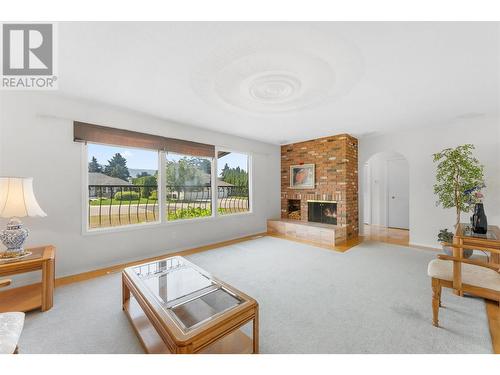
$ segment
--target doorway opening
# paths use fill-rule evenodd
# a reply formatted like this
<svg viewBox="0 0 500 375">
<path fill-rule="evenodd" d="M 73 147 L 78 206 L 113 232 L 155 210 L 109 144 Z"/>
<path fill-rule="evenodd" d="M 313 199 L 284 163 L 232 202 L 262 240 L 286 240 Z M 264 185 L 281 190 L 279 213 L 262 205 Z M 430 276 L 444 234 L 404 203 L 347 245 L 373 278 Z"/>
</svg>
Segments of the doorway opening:
<svg viewBox="0 0 500 375">
<path fill-rule="evenodd" d="M 363 172 L 363 202 L 364 234 L 367 239 L 404 245 L 408 245 L 409 241 L 409 163 L 404 156 L 396 152 L 382 152 L 372 155 L 364 165 Z"/>
</svg>

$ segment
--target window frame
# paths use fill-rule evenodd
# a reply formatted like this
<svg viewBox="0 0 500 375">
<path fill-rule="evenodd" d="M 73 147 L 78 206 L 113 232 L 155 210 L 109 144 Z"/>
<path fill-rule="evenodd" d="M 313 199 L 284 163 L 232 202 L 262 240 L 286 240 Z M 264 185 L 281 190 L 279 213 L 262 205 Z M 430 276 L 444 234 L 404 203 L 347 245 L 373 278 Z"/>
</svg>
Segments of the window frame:
<svg viewBox="0 0 500 375">
<path fill-rule="evenodd" d="M 167 151 L 158 151 L 158 181 L 159 219 L 155 221 L 135 224 L 128 224 L 98 228 L 90 228 L 88 219 L 89 211 L 88 167 L 88 143 L 82 143 L 81 152 L 81 160 L 82 190 L 81 194 L 82 206 L 81 231 L 82 235 L 95 235 L 126 231 L 168 226 L 183 225 L 223 220 L 240 216 L 248 216 L 253 215 L 254 200 L 253 193 L 254 189 L 253 184 L 253 153 L 236 150 L 226 147 L 215 146 L 215 150 L 211 166 L 212 170 L 211 177 L 212 199 L 212 207 L 217 207 L 218 191 L 218 160 L 217 156 L 219 151 L 232 152 L 247 155 L 248 161 L 248 170 L 249 210 L 245 212 L 239 212 L 220 215 L 216 209 L 212 209 L 212 215 L 210 216 L 169 221 L 166 216 L 166 202 L 165 198 L 167 181 L 165 172 L 166 164 Z M 113 147 L 133 148 L 129 147 L 104 143 L 91 142 L 89 143 Z M 136 148 L 140 150 L 146 150 L 148 149 Z"/>
<path fill-rule="evenodd" d="M 215 146 L 215 159 L 215 185 L 217 193 L 213 195 L 213 201 L 215 199 L 215 206 L 212 207 L 217 207 L 218 193 L 218 152 L 226 152 L 242 154 L 247 156 L 248 189 L 249 201 L 249 210 L 245 212 L 238 212 L 226 214 L 219 214 L 216 208 L 216 217 L 233 217 L 239 215 L 244 215 L 253 214 L 253 155 L 248 152 L 239 151 L 225 147 Z"/>
<path fill-rule="evenodd" d="M 164 195 L 166 192 L 167 181 L 166 180 L 166 173 L 162 173 L 164 179 L 162 187 L 162 204 L 164 207 L 164 211 L 162 217 L 161 215 L 162 223 L 169 224 L 181 222 L 189 222 L 195 220 L 216 218 L 216 210 L 210 210 L 212 211 L 210 216 L 206 216 L 200 217 L 190 218 L 174 220 L 169 221 L 166 215 L 166 200 Z M 211 207 L 214 208 L 214 185 L 214 170 L 216 179 L 216 158 L 217 152 L 215 151 L 214 155 L 211 159 L 211 175 L 210 173 L 211 181 Z M 161 151 L 159 155 L 163 155 L 163 162 L 162 171 L 165 171 L 167 158 L 169 151 Z M 170 152 L 173 154 L 185 156 L 190 157 L 194 157 L 196 156 L 186 154 L 182 154 L 174 152 Z"/>
</svg>

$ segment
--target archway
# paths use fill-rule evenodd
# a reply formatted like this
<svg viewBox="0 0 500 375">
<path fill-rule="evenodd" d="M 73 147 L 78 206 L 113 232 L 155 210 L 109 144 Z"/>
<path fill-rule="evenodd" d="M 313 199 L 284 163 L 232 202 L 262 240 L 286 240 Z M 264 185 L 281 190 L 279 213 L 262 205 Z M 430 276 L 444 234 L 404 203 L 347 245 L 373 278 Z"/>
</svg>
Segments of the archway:
<svg viewBox="0 0 500 375">
<path fill-rule="evenodd" d="M 365 238 L 373 240 L 408 245 L 409 239 L 409 161 L 400 153 L 393 151 L 384 151 L 372 155 L 363 165 L 362 191 L 363 209 L 362 218 L 363 231 Z"/>
</svg>

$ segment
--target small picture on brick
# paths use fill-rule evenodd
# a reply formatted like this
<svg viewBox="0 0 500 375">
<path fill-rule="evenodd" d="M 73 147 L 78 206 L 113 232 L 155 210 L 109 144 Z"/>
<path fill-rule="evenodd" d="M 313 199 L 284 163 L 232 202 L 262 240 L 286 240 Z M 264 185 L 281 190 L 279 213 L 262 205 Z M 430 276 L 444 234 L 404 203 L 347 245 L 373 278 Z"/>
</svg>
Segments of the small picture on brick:
<svg viewBox="0 0 500 375">
<path fill-rule="evenodd" d="M 302 165 L 294 165 L 290 166 L 290 188 L 299 189 L 310 189 L 315 187 L 315 164 L 304 164 Z"/>
</svg>

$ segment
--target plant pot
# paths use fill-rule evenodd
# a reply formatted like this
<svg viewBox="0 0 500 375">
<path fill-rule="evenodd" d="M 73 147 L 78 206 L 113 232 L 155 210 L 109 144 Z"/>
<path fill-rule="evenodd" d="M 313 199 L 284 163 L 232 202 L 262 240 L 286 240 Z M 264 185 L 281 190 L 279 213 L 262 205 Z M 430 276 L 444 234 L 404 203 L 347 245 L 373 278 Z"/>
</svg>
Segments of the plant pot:
<svg viewBox="0 0 500 375">
<path fill-rule="evenodd" d="M 445 254 L 449 256 L 453 256 L 453 248 L 448 246 L 442 245 L 443 250 Z M 466 258 L 470 258 L 473 254 L 473 250 L 465 249 L 467 250 L 463 250 L 463 258 L 468 259 Z"/>
<path fill-rule="evenodd" d="M 472 231 L 477 234 L 486 234 L 487 232 L 487 218 L 485 214 L 483 203 L 476 203 L 474 209 L 474 213 L 472 217 L 471 224 L 472 222 Z"/>
</svg>

